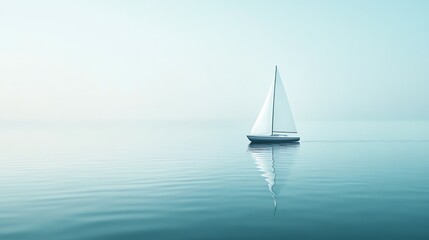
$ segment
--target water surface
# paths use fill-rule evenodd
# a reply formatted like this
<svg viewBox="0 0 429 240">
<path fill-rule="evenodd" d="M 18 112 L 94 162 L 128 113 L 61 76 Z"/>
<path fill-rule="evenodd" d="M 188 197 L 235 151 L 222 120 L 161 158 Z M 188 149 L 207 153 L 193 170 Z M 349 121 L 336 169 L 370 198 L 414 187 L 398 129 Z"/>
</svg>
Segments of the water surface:
<svg viewBox="0 0 429 240">
<path fill-rule="evenodd" d="M 248 122 L 179 122 L 90 123 L 0 123 L 0 239 L 239 239 L 284 238 L 295 239 L 429 239 L 429 124 L 425 122 L 318 122 L 296 124 L 302 136 L 301 144 L 249 144 L 245 136 L 250 127 Z"/>
</svg>

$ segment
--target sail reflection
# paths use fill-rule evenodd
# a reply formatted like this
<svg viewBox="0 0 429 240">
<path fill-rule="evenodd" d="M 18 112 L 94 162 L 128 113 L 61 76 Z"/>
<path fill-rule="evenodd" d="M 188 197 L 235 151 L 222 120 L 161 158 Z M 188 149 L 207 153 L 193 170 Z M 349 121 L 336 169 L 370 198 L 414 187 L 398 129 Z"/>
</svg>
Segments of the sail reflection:
<svg viewBox="0 0 429 240">
<path fill-rule="evenodd" d="M 259 143 L 261 144 L 253 143 L 249 144 L 248 151 L 255 163 L 257 168 L 261 173 L 261 175 L 265 180 L 268 186 L 268 189 L 273 199 L 274 211 L 276 210 L 277 206 L 277 195 L 281 189 L 282 185 L 289 170 L 299 146 L 299 142 L 292 142 L 290 143 Z"/>
</svg>

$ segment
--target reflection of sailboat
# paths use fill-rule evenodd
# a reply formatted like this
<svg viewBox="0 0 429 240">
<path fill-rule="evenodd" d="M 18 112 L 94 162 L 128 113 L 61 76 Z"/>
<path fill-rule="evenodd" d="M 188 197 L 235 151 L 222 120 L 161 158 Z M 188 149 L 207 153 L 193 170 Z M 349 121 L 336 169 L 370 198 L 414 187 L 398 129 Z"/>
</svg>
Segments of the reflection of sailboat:
<svg viewBox="0 0 429 240">
<path fill-rule="evenodd" d="M 299 146 L 299 142 L 293 142 L 289 143 L 285 143 L 269 144 L 270 143 L 260 144 L 252 143 L 248 145 L 248 150 L 258 169 L 261 173 L 267 183 L 270 192 L 272 196 L 275 210 L 277 207 L 277 200 L 276 195 L 280 189 L 276 182 L 276 178 L 280 176 L 279 169 L 279 165 L 281 169 L 288 168 L 285 164 L 291 163 L 291 161 L 294 157 L 295 153 Z M 278 168 L 276 172 L 276 167 Z"/>
<path fill-rule="evenodd" d="M 284 86 L 276 65 L 275 72 L 275 76 L 274 81 L 270 89 L 260 112 L 249 135 L 246 135 L 251 142 L 284 142 L 299 141 L 300 137 L 298 136 L 294 121 Z"/>
</svg>

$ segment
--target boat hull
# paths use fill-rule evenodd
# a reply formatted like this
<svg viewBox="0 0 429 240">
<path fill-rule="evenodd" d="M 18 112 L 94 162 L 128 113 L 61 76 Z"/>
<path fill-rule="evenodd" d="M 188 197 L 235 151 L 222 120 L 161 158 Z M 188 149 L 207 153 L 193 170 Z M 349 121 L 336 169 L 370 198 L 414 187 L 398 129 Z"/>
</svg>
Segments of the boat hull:
<svg viewBox="0 0 429 240">
<path fill-rule="evenodd" d="M 247 137 L 251 142 L 258 143 L 267 143 L 286 142 L 296 142 L 300 140 L 300 137 L 298 136 L 284 135 L 247 135 Z"/>
</svg>

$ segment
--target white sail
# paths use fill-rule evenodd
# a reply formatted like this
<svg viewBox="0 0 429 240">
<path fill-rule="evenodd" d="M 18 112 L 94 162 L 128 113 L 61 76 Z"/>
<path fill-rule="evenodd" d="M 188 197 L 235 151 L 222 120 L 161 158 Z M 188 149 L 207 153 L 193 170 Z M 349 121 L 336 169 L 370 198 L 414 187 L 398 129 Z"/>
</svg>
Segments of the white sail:
<svg viewBox="0 0 429 240">
<path fill-rule="evenodd" d="M 278 132 L 296 133 L 297 132 L 293 116 L 290 107 L 286 92 L 281 78 L 279 73 L 276 67 L 275 85 L 275 89 L 273 105 L 274 110 L 273 111 L 273 122 L 272 120 L 273 126 L 273 133 Z"/>
<path fill-rule="evenodd" d="M 251 131 L 251 134 L 262 135 L 271 135 L 272 131 L 272 122 L 273 96 L 273 92 L 274 84 L 273 84 L 270 89 L 264 103 Z"/>
<path fill-rule="evenodd" d="M 271 87 L 266 98 L 262 108 L 254 125 L 251 131 L 251 135 L 272 135 L 276 133 L 295 133 L 297 132 L 295 124 L 291 110 L 289 104 L 286 92 L 284 87 L 283 82 L 278 71 L 276 66 L 275 73 L 275 77 L 274 82 Z"/>
</svg>

